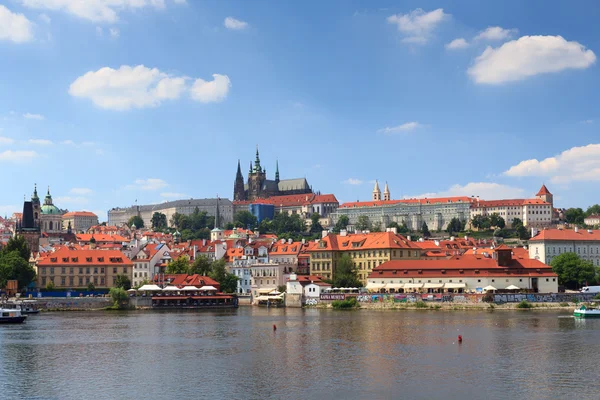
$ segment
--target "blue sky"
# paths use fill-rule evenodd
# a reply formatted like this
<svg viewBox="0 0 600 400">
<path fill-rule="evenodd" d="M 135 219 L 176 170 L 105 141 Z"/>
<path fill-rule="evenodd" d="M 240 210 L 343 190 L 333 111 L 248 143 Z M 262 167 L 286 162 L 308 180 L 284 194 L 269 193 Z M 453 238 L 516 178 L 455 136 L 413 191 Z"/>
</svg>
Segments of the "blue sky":
<svg viewBox="0 0 600 400">
<path fill-rule="evenodd" d="M 108 208 L 192 197 L 231 197 L 238 158 L 245 176 L 258 144 L 263 165 L 272 178 L 278 158 L 282 178 L 306 177 L 315 190 L 336 195 L 341 202 L 369 199 L 375 179 L 389 183 L 393 198 L 420 196 L 478 195 L 485 199 L 531 197 L 544 182 L 556 196 L 555 205 L 584 207 L 599 202 L 596 186 L 600 180 L 600 81 L 597 58 L 600 49 L 599 2 L 581 1 L 577 7 L 558 1 L 451 2 L 429 1 L 264 1 L 126 0 L 0 0 L 0 149 L 0 162 L 4 190 L 0 191 L 0 213 L 19 211 L 25 193 L 29 198 L 35 182 L 43 193 L 49 184 L 57 206 L 71 210 L 92 210 L 105 220 Z"/>
</svg>

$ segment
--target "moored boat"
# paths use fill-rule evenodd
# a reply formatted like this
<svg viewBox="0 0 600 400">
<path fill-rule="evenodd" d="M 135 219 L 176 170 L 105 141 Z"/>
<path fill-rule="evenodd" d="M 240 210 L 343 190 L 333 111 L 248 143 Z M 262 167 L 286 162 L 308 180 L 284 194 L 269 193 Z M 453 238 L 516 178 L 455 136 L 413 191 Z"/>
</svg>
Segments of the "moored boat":
<svg viewBox="0 0 600 400">
<path fill-rule="evenodd" d="M 7 324 L 22 323 L 27 317 L 22 314 L 20 309 L 14 309 L 0 308 L 0 324 Z"/>
<path fill-rule="evenodd" d="M 8 301 L 5 305 L 9 308 L 15 308 L 20 309 L 22 314 L 36 314 L 40 312 L 37 306 L 37 302 L 34 300 L 16 300 L 12 301 Z"/>
<path fill-rule="evenodd" d="M 578 308 L 574 310 L 574 316 L 576 317 L 589 318 L 600 318 L 600 310 L 599 308 L 591 309 L 587 308 L 584 304 Z"/>
</svg>

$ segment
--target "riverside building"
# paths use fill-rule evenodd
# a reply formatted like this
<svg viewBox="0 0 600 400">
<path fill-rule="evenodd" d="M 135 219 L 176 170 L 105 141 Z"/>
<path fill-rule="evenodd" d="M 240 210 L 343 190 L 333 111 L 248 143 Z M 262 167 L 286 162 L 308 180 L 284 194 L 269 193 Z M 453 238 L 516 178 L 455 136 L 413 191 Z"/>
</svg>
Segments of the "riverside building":
<svg viewBox="0 0 600 400">
<path fill-rule="evenodd" d="M 530 258 L 538 260 L 541 262 L 549 265 L 553 258 L 564 253 L 569 252 L 575 253 L 580 257 L 591 262 L 596 266 L 600 266 L 600 230 L 586 230 L 575 227 L 574 229 L 554 229 L 532 230 L 532 237 L 529 241 L 529 254 Z"/>
</svg>

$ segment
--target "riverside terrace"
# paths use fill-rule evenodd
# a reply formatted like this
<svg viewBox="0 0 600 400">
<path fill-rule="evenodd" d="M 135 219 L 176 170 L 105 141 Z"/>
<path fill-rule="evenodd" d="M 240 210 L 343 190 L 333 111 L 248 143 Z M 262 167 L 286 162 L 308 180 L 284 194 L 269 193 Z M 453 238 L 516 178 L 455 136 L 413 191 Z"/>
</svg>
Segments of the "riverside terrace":
<svg viewBox="0 0 600 400">
<path fill-rule="evenodd" d="M 447 292 L 470 293 L 481 293 L 485 291 L 507 290 L 511 291 L 520 290 L 536 293 L 558 293 L 558 277 L 549 266 L 537 260 L 514 256 L 511 249 L 502 245 L 489 252 L 483 251 L 441 260 L 396 260 L 388 261 L 374 268 L 367 278 L 367 289 L 393 293 L 440 293 Z"/>
</svg>

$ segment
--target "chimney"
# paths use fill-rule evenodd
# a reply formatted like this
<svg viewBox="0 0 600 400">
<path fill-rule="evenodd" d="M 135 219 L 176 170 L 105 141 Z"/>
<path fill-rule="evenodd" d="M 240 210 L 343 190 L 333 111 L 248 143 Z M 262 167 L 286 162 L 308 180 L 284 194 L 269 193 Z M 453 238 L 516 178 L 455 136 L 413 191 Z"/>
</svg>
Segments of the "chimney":
<svg viewBox="0 0 600 400">
<path fill-rule="evenodd" d="M 450 241 L 455 241 L 455 237 L 453 236 L 451 236 L 450 239 Z"/>
<path fill-rule="evenodd" d="M 434 240 L 434 242 L 435 246 L 439 246 L 440 244 L 439 240 Z"/>
<path fill-rule="evenodd" d="M 206 246 L 206 239 L 204 239 L 202 240 L 203 246 Z"/>
<path fill-rule="evenodd" d="M 343 229 L 341 230 L 340 231 L 340 236 L 345 237 L 343 236 L 347 236 L 347 230 Z"/>
<path fill-rule="evenodd" d="M 193 257 L 195 261 L 196 258 L 197 247 L 195 244 L 193 247 Z"/>
<path fill-rule="evenodd" d="M 464 237 L 464 240 L 468 240 L 468 236 L 466 234 Z"/>
<path fill-rule="evenodd" d="M 302 242 L 303 246 L 306 242 L 306 241 L 303 237 Z"/>
<path fill-rule="evenodd" d="M 290 237 L 288 240 L 288 244 L 292 244 L 293 242 L 293 241 Z"/>
<path fill-rule="evenodd" d="M 574 231 L 576 233 L 578 233 L 579 229 L 577 226 L 575 226 Z"/>
<path fill-rule="evenodd" d="M 408 241 L 411 241 L 411 236 L 409 235 L 406 237 Z"/>
<path fill-rule="evenodd" d="M 281 244 L 285 244 L 286 240 L 285 239 L 281 239 L 280 242 Z"/>
<path fill-rule="evenodd" d="M 328 237 L 327 236 L 329 232 L 327 230 L 323 230 L 322 233 L 322 238 Z"/>
<path fill-rule="evenodd" d="M 538 233 L 538 229 L 536 228 L 531 228 L 531 236 L 532 238 L 536 236 Z"/>
</svg>

